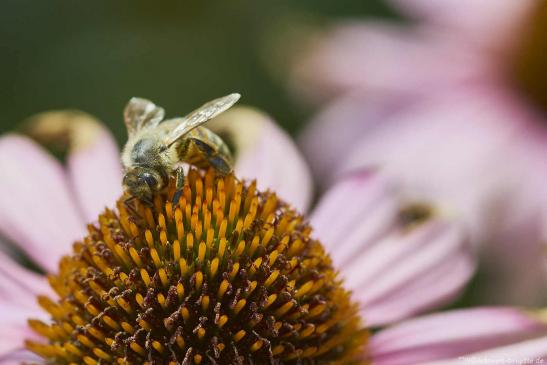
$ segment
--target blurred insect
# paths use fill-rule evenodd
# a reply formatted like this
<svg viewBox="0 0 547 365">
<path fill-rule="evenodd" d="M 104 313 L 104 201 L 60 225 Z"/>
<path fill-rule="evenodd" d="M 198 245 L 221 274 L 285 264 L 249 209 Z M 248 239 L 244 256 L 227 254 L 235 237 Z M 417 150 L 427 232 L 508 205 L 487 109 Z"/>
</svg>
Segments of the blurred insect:
<svg viewBox="0 0 547 365">
<path fill-rule="evenodd" d="M 234 93 L 208 102 L 184 117 L 164 120 L 164 109 L 145 99 L 135 98 L 130 99 L 124 111 L 124 118 L 128 133 L 128 140 L 122 153 L 122 161 L 125 171 L 123 182 L 124 190 L 132 196 L 129 200 L 137 198 L 151 206 L 153 193 L 160 191 L 167 186 L 169 178 L 175 174 L 176 180 L 176 190 L 172 203 L 177 203 L 181 195 L 184 182 L 184 172 L 180 162 L 185 162 L 201 168 L 213 167 L 222 174 L 229 174 L 233 169 L 232 157 L 228 147 L 220 137 L 201 125 L 228 109 L 239 100 L 240 94 Z"/>
</svg>

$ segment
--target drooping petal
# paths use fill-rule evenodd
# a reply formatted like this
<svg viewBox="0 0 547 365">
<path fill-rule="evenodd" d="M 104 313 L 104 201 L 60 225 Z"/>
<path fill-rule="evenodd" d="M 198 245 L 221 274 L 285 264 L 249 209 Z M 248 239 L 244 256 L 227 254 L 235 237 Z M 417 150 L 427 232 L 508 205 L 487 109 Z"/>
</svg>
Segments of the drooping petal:
<svg viewBox="0 0 547 365">
<path fill-rule="evenodd" d="M 475 244 L 483 244 L 485 258 L 496 257 L 489 268 L 503 277 L 501 282 L 512 285 L 504 290 L 495 290 L 494 300 L 504 303 L 534 304 L 539 300 L 545 280 L 539 274 L 542 263 L 539 255 L 541 210 L 545 203 L 544 189 L 537 186 L 537 170 L 545 170 L 545 166 L 529 163 L 540 158 L 545 147 L 546 134 L 536 119 L 525 110 L 512 95 L 500 93 L 492 84 L 492 88 L 470 88 L 458 89 L 425 98 L 419 103 L 391 116 L 365 133 L 347 160 L 343 162 L 338 175 L 343 176 L 350 171 L 379 166 L 400 182 L 405 199 L 435 201 L 447 214 L 463 221 Z"/>
<path fill-rule="evenodd" d="M 287 133 L 282 130 L 266 115 L 254 109 L 247 107 L 236 107 L 221 115 L 207 125 L 233 144 L 236 163 L 235 168 L 236 173 L 239 177 L 257 180 L 258 188 L 263 190 L 270 189 L 274 191 L 283 199 L 304 213 L 309 206 L 312 195 L 312 178 L 308 167 L 302 155 Z"/>
<path fill-rule="evenodd" d="M 55 296 L 45 277 L 23 268 L 4 252 L 0 251 L 0 321 L 2 325 L 0 329 L 0 364 L 19 364 L 26 360 L 30 361 L 35 358 L 24 355 L 24 340 L 29 339 L 36 339 L 39 337 L 27 326 L 27 321 L 30 317 L 45 320 L 48 316 L 39 306 L 36 295 Z"/>
<path fill-rule="evenodd" d="M 311 215 L 310 221 L 315 230 L 315 236 L 322 241 L 355 297 L 360 301 L 364 318 L 369 326 L 377 326 L 399 320 L 416 313 L 445 304 L 454 298 L 468 281 L 475 270 L 475 258 L 460 227 L 436 219 L 413 226 L 405 226 L 401 221 L 401 211 L 404 207 L 398 196 L 396 187 L 391 180 L 374 171 L 361 171 L 344 177 L 326 192 Z"/>
<path fill-rule="evenodd" d="M 411 232 L 394 231 L 368 249 L 355 254 L 352 260 L 341 269 L 347 284 L 361 304 L 362 315 L 370 326 L 377 326 L 395 322 L 415 314 L 447 303 L 459 294 L 475 270 L 474 258 L 460 229 L 442 222 L 431 221 L 414 228 L 410 228 Z"/>
<path fill-rule="evenodd" d="M 526 23 L 526 18 L 539 2 L 535 0 L 483 0 L 479 1 L 467 0 L 389 0 L 394 4 L 409 15 L 426 21 L 448 31 L 460 33 L 462 37 L 471 42 L 481 42 L 485 45 L 493 48 L 506 46 L 512 41 L 516 40 L 522 26 Z"/>
<path fill-rule="evenodd" d="M 312 213 L 310 219 L 311 225 L 314 229 L 314 235 L 323 243 L 333 259 L 335 266 L 342 267 L 356 254 L 364 250 L 390 231 L 396 223 L 399 205 L 395 188 L 391 181 L 373 171 L 362 171 L 347 176 L 325 193 Z"/>
<path fill-rule="evenodd" d="M 517 343 L 547 334 L 547 325 L 528 313 L 517 309 L 501 308 L 482 308 L 454 311 L 436 314 L 410 320 L 381 331 L 372 338 L 370 344 L 370 354 L 375 365 L 400 365 L 413 363 L 424 363 L 430 361 L 455 358 L 477 352 Z"/>
<path fill-rule="evenodd" d="M 489 365 L 502 365 L 507 364 L 507 359 L 514 359 L 523 363 L 540 364 L 547 362 L 547 335 L 541 338 L 524 341 L 509 345 L 495 348 L 491 350 L 473 353 L 458 357 L 459 358 L 443 361 L 437 361 L 426 364 L 429 365 L 457 365 L 464 361 L 468 362 L 487 361 Z"/>
<path fill-rule="evenodd" d="M 84 232 L 81 214 L 76 205 L 65 173 L 60 164 L 47 154 L 43 149 L 27 138 L 15 135 L 9 135 L 0 138 L 0 166 L 3 176 L 0 180 L 0 232 L 14 242 L 37 263 L 47 270 L 52 271 L 56 269 L 59 258 L 68 251 L 73 241 L 82 236 Z"/>
<path fill-rule="evenodd" d="M 15 363 L 16 360 L 23 361 L 26 357 L 21 357 L 25 339 L 35 339 L 40 338 L 27 326 L 27 319 L 32 318 L 47 320 L 47 314 L 38 306 L 37 295 L 55 296 L 45 277 L 23 268 L 7 255 L 0 251 L 0 321 L 2 325 L 0 329 L 0 364 L 9 363 Z"/>
<path fill-rule="evenodd" d="M 391 96 L 395 93 L 426 93 L 433 89 L 443 89 L 457 83 L 477 78 L 489 77 L 492 68 L 487 59 L 481 54 L 469 49 L 467 45 L 447 35 L 440 35 L 435 31 L 429 29 L 382 22 L 347 22 L 338 24 L 311 47 L 306 55 L 296 61 L 291 74 L 291 88 L 299 97 L 313 101 L 320 101 L 332 96 L 355 90 L 365 91 L 373 95 L 384 95 Z"/>
<path fill-rule="evenodd" d="M 41 337 L 31 330 L 27 323 L 28 319 L 31 318 L 48 321 L 45 311 L 41 310 L 37 306 L 33 309 L 25 307 L 17 306 L 17 304 L 7 304 L 0 301 L 0 318 L 2 325 L 0 328 L 0 364 L 2 364 L 1 359 L 10 354 L 23 348 L 25 340 L 29 339 L 41 341 Z"/>
<path fill-rule="evenodd" d="M 25 349 L 21 348 L 10 352 L 0 356 L 0 365 L 10 365 L 31 364 L 44 364 L 43 359 L 29 351 Z"/>
<path fill-rule="evenodd" d="M 5 254 L 0 251 L 0 301 L 4 303 L 10 303 L 14 305 L 24 306 L 32 309 L 36 308 L 36 295 L 45 295 L 52 296 L 53 292 L 45 277 L 30 271 L 22 267 Z"/>
<path fill-rule="evenodd" d="M 74 111 L 55 111 L 38 114 L 28 121 L 29 131 L 35 138 L 47 141 L 65 140 L 68 145 L 68 171 L 70 180 L 79 202 L 86 222 L 94 221 L 99 213 L 103 211 L 105 207 L 112 207 L 115 201 L 122 193 L 121 183 L 122 177 L 122 170 L 119 155 L 119 151 L 115 141 L 106 128 L 97 120 L 91 116 L 82 112 Z"/>
<path fill-rule="evenodd" d="M 422 272 L 414 276 L 416 281 L 409 281 L 407 286 L 403 288 L 391 288 L 391 293 L 383 296 L 370 305 L 365 305 L 362 310 L 363 317 L 368 319 L 369 326 L 377 326 L 388 323 L 393 323 L 398 320 L 419 313 L 425 312 L 432 308 L 438 308 L 452 301 L 462 290 L 464 286 L 469 280 L 475 269 L 475 262 L 466 253 L 458 253 L 457 257 L 451 257 L 447 263 L 439 263 L 438 267 L 434 267 L 426 273 Z"/>
</svg>

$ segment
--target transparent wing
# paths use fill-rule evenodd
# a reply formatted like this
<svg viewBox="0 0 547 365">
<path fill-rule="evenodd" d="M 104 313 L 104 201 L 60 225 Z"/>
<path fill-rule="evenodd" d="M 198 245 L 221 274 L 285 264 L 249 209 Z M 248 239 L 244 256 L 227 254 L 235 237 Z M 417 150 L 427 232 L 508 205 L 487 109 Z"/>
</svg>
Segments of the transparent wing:
<svg viewBox="0 0 547 365">
<path fill-rule="evenodd" d="M 138 131 L 144 128 L 151 128 L 156 126 L 164 119 L 164 109 L 156 105 L 152 102 L 146 99 L 134 97 L 129 100 L 129 101 L 124 110 L 124 119 L 129 137 L 133 135 Z"/>
<path fill-rule="evenodd" d="M 192 130 L 230 108 L 232 106 L 238 101 L 241 95 L 237 93 L 233 93 L 228 95 L 208 102 L 199 108 L 195 110 L 183 118 L 181 118 L 180 124 L 171 131 L 168 136 L 167 145 L 171 145 L 183 136 Z"/>
</svg>

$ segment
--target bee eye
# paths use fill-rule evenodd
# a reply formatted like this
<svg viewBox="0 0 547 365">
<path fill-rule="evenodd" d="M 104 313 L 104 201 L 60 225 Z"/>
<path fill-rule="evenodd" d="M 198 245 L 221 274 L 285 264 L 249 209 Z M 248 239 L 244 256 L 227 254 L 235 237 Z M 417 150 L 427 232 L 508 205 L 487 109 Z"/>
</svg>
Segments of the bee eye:
<svg viewBox="0 0 547 365">
<path fill-rule="evenodd" d="M 157 186 L 158 182 L 157 180 L 152 174 L 148 173 L 143 173 L 141 176 L 142 179 L 146 182 L 149 187 L 153 188 Z"/>
</svg>

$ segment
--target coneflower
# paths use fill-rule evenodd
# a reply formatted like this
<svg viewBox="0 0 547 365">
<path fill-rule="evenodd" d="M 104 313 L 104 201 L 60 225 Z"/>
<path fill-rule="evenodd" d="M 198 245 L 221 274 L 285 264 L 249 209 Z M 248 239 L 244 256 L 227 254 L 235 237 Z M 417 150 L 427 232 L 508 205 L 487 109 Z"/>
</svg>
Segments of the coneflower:
<svg viewBox="0 0 547 365">
<path fill-rule="evenodd" d="M 56 125 L 72 142 L 66 167 L 47 155 L 41 147 L 24 136 L 10 135 L 0 137 L 0 170 L 6 173 L 0 184 L 0 233 L 19 246 L 49 278 L 23 267 L 0 251 L 0 364 L 97 363 L 265 364 L 367 364 L 389 349 L 367 341 L 367 328 L 377 329 L 449 302 L 457 295 L 475 270 L 473 257 L 461 228 L 439 217 L 434 206 L 425 202 L 410 204 L 399 199 L 397 185 L 377 171 L 362 171 L 347 175 L 320 197 L 312 211 L 303 219 L 310 194 L 308 169 L 289 138 L 262 114 L 246 109 L 235 109 L 222 116 L 240 141 L 235 140 L 236 176 L 223 176 L 191 170 L 181 199 L 174 207 L 170 202 L 173 186 L 157 196 L 153 206 L 129 203 L 121 193 L 121 173 L 117 148 L 105 128 L 82 113 L 45 113 L 33 120 L 48 131 Z"/>
<path fill-rule="evenodd" d="M 222 177 L 210 170 L 206 174 L 191 169 L 179 205 L 171 205 L 174 181 L 166 192 L 156 195 L 154 208 L 138 203 L 130 209 L 126 204 L 127 196 L 120 198 L 117 211 L 108 210 L 100 216 L 98 225 L 90 225 L 88 236 L 74 245 L 73 253 L 61 260 L 59 274 L 50 276 L 49 281 L 60 298 L 56 300 L 41 296 L 39 302 L 51 316 L 51 324 L 31 319 L 29 325 L 48 341 L 44 344 L 29 340 L 27 347 L 54 364 L 86 363 L 154 364 L 358 364 L 368 335 L 358 315 L 358 307 L 344 288 L 320 242 L 310 236 L 311 230 L 302 217 L 272 193 L 256 191 L 256 183 L 239 182 L 233 175 Z"/>
</svg>

